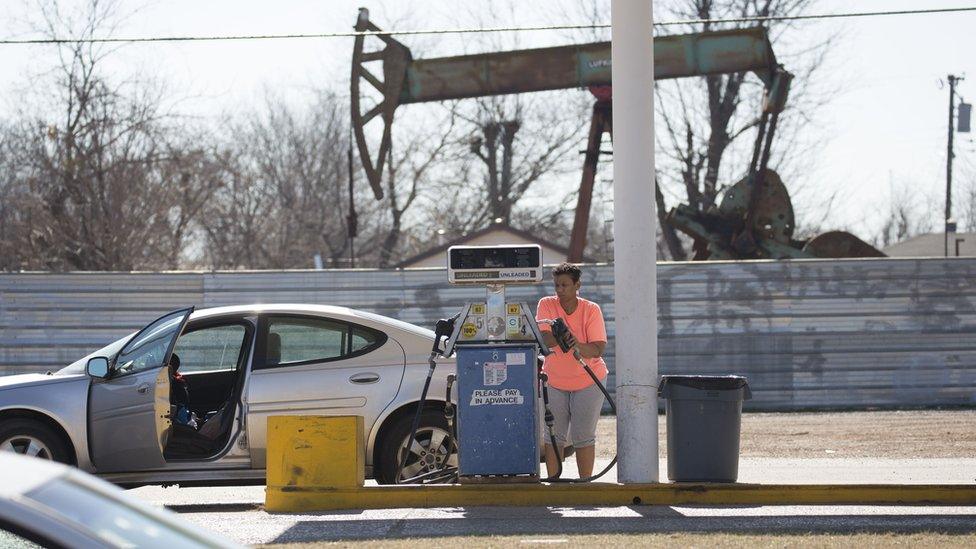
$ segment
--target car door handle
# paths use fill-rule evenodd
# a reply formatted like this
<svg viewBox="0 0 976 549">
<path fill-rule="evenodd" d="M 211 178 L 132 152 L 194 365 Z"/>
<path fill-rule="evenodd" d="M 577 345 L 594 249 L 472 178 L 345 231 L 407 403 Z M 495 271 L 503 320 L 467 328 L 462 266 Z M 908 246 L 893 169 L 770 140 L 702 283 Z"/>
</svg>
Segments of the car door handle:
<svg viewBox="0 0 976 549">
<path fill-rule="evenodd" d="M 351 376 L 349 379 L 350 382 L 358 384 L 369 384 L 374 383 L 379 381 L 380 377 L 378 374 L 372 373 L 362 373 Z"/>
<path fill-rule="evenodd" d="M 150 386 L 148 383 L 143 383 L 137 387 L 137 392 L 141 394 L 145 394 L 149 390 Z"/>
</svg>

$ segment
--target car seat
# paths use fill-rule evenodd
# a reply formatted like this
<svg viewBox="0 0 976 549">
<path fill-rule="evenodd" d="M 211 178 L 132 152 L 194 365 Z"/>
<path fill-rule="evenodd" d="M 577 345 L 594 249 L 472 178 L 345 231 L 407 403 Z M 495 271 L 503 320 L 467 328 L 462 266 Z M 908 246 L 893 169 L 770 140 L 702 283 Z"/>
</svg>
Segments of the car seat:
<svg viewBox="0 0 976 549">
<path fill-rule="evenodd" d="M 174 433 L 166 447 L 164 455 L 167 459 L 194 458 L 208 457 L 213 455 L 225 445 L 233 422 L 236 408 L 236 402 L 227 401 L 219 409 L 202 422 L 198 429 L 194 429 L 187 426 L 174 423 Z"/>
<path fill-rule="evenodd" d="M 269 332 L 267 338 L 266 361 L 265 360 L 266 365 L 276 365 L 280 363 L 281 355 L 281 337 L 279 333 Z"/>
</svg>

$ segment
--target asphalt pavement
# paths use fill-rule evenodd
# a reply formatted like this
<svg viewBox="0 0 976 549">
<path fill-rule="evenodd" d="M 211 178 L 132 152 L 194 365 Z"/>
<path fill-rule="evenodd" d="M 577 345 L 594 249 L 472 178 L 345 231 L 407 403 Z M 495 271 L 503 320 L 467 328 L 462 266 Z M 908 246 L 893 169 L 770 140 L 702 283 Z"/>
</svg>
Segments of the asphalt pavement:
<svg viewBox="0 0 976 549">
<path fill-rule="evenodd" d="M 128 491 L 132 495 L 180 513 L 184 518 L 246 544 L 454 536 L 459 535 L 519 535 L 684 532 L 770 533 L 933 532 L 976 533 L 976 506 L 729 506 L 723 507 L 647 506 L 567 508 L 561 507 L 486 507 L 419 509 L 363 510 L 301 514 L 273 514 L 261 510 L 265 492 L 263 486 L 202 488 L 185 488 L 148 486 Z M 741 458 L 738 481 L 745 483 L 782 484 L 976 484 L 976 459 L 864 459 L 830 457 L 815 459 Z M 666 459 L 660 461 L 661 480 L 667 481 Z M 565 468 L 568 475 L 576 470 L 571 458 Z M 614 469 L 600 481 L 616 481 Z"/>
<path fill-rule="evenodd" d="M 976 531 L 976 507 L 927 507 L 793 506 L 720 508 L 655 506 L 629 506 L 604 508 L 510 507 L 489 507 L 375 510 L 279 515 L 256 511 L 236 513 L 184 513 L 183 518 L 246 544 L 440 537 L 450 536 L 603 534 L 610 533 L 713 532 L 766 534 L 779 533 L 971 533 Z"/>
</svg>

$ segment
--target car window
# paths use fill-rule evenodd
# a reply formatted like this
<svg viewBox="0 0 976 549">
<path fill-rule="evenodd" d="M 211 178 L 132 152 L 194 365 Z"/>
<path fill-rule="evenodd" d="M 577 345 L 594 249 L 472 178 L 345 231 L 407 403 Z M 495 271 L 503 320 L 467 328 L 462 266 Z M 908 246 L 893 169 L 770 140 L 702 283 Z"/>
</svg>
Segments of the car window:
<svg viewBox="0 0 976 549">
<path fill-rule="evenodd" d="M 36 501 L 70 522 L 81 525 L 111 546 L 124 547 L 202 547 L 206 546 L 200 539 L 178 529 L 174 525 L 157 519 L 125 501 L 98 492 L 70 481 L 53 481 L 45 484 L 25 494 L 27 498 Z"/>
<path fill-rule="evenodd" d="M 204 372 L 236 369 L 247 330 L 241 325 L 235 324 L 204 328 L 184 334 L 177 341 L 174 352 L 180 359 L 180 373 Z"/>
<path fill-rule="evenodd" d="M 187 310 L 180 310 L 162 317 L 146 328 L 124 346 L 115 362 L 116 368 L 119 374 L 127 374 L 161 367 L 166 359 L 166 354 L 171 343 L 182 326 L 185 319 L 191 312 Z"/>
<path fill-rule="evenodd" d="M 283 366 L 335 360 L 361 355 L 381 347 L 387 340 L 388 336 L 380 331 L 342 321 L 321 318 L 273 316 L 267 319 L 267 331 L 263 367 Z"/>
<path fill-rule="evenodd" d="M 346 353 L 349 328 L 348 324 L 322 319 L 294 318 L 272 318 L 269 324 L 268 335 L 268 365 L 327 360 L 341 357 Z"/>
<path fill-rule="evenodd" d="M 377 346 L 381 335 L 377 332 L 365 329 L 361 327 L 353 327 L 351 339 L 351 352 L 356 353 Z"/>
</svg>

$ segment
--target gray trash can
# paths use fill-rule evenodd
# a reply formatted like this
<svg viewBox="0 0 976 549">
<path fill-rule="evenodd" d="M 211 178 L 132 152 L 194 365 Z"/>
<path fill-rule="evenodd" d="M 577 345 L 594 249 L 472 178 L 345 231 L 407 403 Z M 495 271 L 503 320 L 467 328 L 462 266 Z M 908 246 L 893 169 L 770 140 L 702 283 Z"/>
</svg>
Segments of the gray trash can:
<svg viewBox="0 0 976 549">
<path fill-rule="evenodd" d="M 666 399 L 668 479 L 677 482 L 735 482 L 737 478 L 740 434 L 742 401 L 752 397 L 746 378 L 741 376 L 692 376 L 670 375 L 663 376 L 658 389 L 659 396 Z"/>
</svg>

